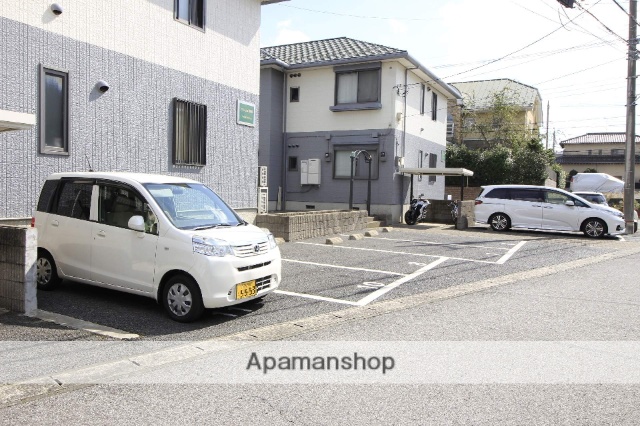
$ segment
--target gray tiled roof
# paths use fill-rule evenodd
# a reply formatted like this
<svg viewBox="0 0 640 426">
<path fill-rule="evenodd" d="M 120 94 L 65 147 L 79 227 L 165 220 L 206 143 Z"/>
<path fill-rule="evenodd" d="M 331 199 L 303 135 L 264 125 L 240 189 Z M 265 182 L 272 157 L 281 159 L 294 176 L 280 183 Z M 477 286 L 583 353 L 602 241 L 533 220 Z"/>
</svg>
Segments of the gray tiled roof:
<svg viewBox="0 0 640 426">
<path fill-rule="evenodd" d="M 396 56 L 407 53 L 406 51 L 373 43 L 366 42 L 344 37 L 269 47 L 265 47 L 261 49 L 261 61 L 276 60 L 280 61 L 288 65 L 320 65 L 323 63 L 352 60 L 364 60 L 389 56 Z"/>
<path fill-rule="evenodd" d="M 473 106 L 477 109 L 482 109 L 490 106 L 494 95 L 506 89 L 512 94 L 519 105 L 527 109 L 533 107 L 536 97 L 540 97 L 539 91 L 535 88 L 521 83 L 511 79 L 496 79 L 492 80 L 485 80 L 465 82 L 449 83 L 458 89 L 462 94 L 466 103 L 473 98 Z"/>
<path fill-rule="evenodd" d="M 615 144 L 622 144 L 626 143 L 626 133 L 620 132 L 609 132 L 605 133 L 588 133 L 584 135 L 565 140 L 560 142 L 560 146 L 563 147 L 566 145 L 577 144 L 604 144 L 608 143 Z M 636 135 L 636 143 L 640 143 L 640 135 Z"/>
</svg>

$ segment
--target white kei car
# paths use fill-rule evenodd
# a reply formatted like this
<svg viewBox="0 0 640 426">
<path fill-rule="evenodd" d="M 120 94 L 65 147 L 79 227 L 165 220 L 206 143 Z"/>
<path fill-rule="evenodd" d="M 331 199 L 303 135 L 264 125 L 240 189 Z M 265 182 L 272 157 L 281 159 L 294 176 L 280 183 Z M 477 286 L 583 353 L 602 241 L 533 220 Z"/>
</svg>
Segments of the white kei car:
<svg viewBox="0 0 640 426">
<path fill-rule="evenodd" d="M 245 221 L 214 192 L 203 184 L 193 180 L 169 176 L 127 173 L 84 172 L 80 173 L 60 173 L 49 176 L 42 189 L 34 220 L 38 231 L 37 288 L 44 290 L 52 289 L 62 278 L 154 298 L 162 304 L 171 318 L 182 323 L 198 319 L 205 309 L 231 305 L 262 297 L 276 289 L 281 281 L 281 256 L 273 235 Z"/>
</svg>

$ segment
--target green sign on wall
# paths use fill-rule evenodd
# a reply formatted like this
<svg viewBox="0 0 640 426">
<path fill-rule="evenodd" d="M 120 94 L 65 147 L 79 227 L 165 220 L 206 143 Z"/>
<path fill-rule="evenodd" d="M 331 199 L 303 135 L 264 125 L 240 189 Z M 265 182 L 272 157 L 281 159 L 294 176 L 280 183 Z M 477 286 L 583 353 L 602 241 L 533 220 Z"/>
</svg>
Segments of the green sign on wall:
<svg viewBox="0 0 640 426">
<path fill-rule="evenodd" d="M 237 109 L 237 123 L 242 125 L 251 126 L 255 126 L 255 105 L 251 103 L 238 100 Z"/>
</svg>

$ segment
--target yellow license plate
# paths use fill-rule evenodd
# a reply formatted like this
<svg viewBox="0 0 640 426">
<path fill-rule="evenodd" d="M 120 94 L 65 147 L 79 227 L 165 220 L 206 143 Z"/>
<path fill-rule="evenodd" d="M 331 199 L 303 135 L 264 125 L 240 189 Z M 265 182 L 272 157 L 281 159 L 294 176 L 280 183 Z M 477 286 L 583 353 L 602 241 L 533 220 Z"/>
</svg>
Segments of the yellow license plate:
<svg viewBox="0 0 640 426">
<path fill-rule="evenodd" d="M 236 300 L 251 297 L 257 294 L 257 290 L 255 280 L 251 280 L 253 281 L 249 281 L 237 284 L 236 289 Z"/>
</svg>

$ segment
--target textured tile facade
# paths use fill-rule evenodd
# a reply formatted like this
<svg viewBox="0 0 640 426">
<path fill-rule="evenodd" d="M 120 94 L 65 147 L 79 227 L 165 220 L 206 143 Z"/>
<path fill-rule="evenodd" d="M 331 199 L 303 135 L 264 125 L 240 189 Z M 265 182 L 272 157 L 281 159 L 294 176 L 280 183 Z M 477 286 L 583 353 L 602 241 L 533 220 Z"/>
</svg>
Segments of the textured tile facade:
<svg viewBox="0 0 640 426">
<path fill-rule="evenodd" d="M 216 191 L 234 208 L 255 209 L 257 203 L 258 128 L 236 124 L 236 105 L 238 100 L 259 104 L 258 37 L 260 5 L 257 0 L 211 0 L 207 2 L 207 30 L 202 32 L 173 20 L 173 0 L 61 1 L 64 13 L 55 19 L 48 9 L 51 2 L 39 1 L 0 3 L 0 109 L 38 115 L 38 82 L 40 65 L 69 72 L 69 156 L 39 155 L 38 125 L 29 130 L 0 133 L 0 217 L 24 217 L 33 215 L 41 185 L 49 174 L 54 172 L 94 170 L 158 173 L 187 177 L 202 181 Z M 175 97 L 207 105 L 207 166 L 200 168 L 175 167 L 171 163 L 172 101 Z M 97 80 L 107 80 L 111 88 L 105 94 L 95 90 Z"/>
</svg>

